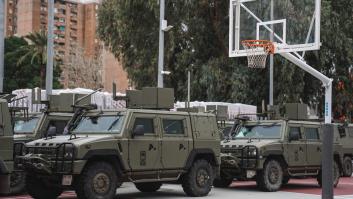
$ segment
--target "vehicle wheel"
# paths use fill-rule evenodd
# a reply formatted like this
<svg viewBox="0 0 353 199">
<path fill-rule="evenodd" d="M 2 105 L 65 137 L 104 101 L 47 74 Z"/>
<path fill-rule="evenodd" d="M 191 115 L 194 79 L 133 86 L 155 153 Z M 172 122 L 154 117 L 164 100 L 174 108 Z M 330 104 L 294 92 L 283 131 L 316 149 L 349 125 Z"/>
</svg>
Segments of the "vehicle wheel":
<svg viewBox="0 0 353 199">
<path fill-rule="evenodd" d="M 352 158 L 350 157 L 346 157 L 344 158 L 343 167 L 343 176 L 346 177 L 351 177 L 352 175 Z"/>
<path fill-rule="evenodd" d="M 86 167 L 83 171 L 79 177 L 78 182 L 76 185 L 75 190 L 78 198 L 83 199 L 108 199 L 113 198 L 116 194 L 116 190 L 118 186 L 118 179 L 117 174 L 113 168 L 110 163 L 104 162 L 94 162 Z"/>
<path fill-rule="evenodd" d="M 266 162 L 262 171 L 258 172 L 256 180 L 259 188 L 264 191 L 273 192 L 279 190 L 282 184 L 283 178 L 283 170 L 281 164 L 276 160 L 270 160 Z"/>
<path fill-rule="evenodd" d="M 211 190 L 214 177 L 213 176 L 213 171 L 212 167 L 208 161 L 202 159 L 200 160 L 196 160 L 193 164 L 192 166 L 186 174 L 184 174 L 182 181 L 182 186 L 185 193 L 189 196 L 195 197 L 206 196 Z"/>
<path fill-rule="evenodd" d="M 28 194 L 32 197 L 36 199 L 55 199 L 59 197 L 63 191 L 62 189 L 54 186 L 48 186 L 48 183 L 47 183 L 33 175 L 27 175 L 26 178 L 26 189 Z"/>
<path fill-rule="evenodd" d="M 289 180 L 290 180 L 290 176 L 283 176 L 282 185 L 284 185 L 288 184 Z"/>
<path fill-rule="evenodd" d="M 333 178 L 333 186 L 336 187 L 337 187 L 339 182 L 340 176 L 340 172 L 338 164 L 335 160 L 334 162 L 334 166 L 333 175 L 334 180 Z M 317 177 L 317 180 L 320 187 L 322 187 L 322 171 L 320 171 Z"/>
<path fill-rule="evenodd" d="M 234 180 L 230 178 L 220 177 L 221 178 L 216 178 L 213 183 L 214 186 L 220 188 L 225 188 L 230 186 L 233 181 Z"/>
<path fill-rule="evenodd" d="M 122 186 L 123 182 L 122 181 L 118 181 L 117 184 L 117 188 L 120 188 Z"/>
<path fill-rule="evenodd" d="M 146 183 L 135 183 L 135 185 L 138 190 L 142 192 L 155 192 L 161 188 L 162 184 L 161 182 L 148 182 Z"/>
<path fill-rule="evenodd" d="M 26 183 L 26 174 L 23 172 L 14 172 L 11 174 L 11 178 L 10 193 L 12 195 L 19 194 L 24 192 L 25 191 Z"/>
</svg>

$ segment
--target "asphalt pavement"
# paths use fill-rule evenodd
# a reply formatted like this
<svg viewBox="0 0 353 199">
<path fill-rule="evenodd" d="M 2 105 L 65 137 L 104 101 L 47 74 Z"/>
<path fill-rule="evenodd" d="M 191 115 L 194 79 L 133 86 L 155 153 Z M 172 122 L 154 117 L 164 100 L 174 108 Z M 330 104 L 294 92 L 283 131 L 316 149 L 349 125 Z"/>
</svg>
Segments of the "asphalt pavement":
<svg viewBox="0 0 353 199">
<path fill-rule="evenodd" d="M 321 189 L 317 184 L 315 179 L 295 179 L 290 181 L 288 185 L 285 185 L 279 192 L 262 192 L 257 189 L 255 182 L 235 182 L 228 188 L 213 188 L 207 199 L 232 199 L 236 198 L 247 199 L 314 199 L 320 199 Z M 124 183 L 117 191 L 117 195 L 116 199 L 176 199 L 187 198 L 180 185 L 170 184 L 165 184 L 157 193 L 142 193 L 137 190 L 132 183 Z M 340 183 L 335 190 L 335 199 L 353 199 L 353 178 L 341 178 Z M 61 195 L 60 199 L 76 199 L 76 196 L 74 192 L 66 192 Z M 27 195 L 19 195 L 21 196 L 4 197 L 0 197 L 2 199 L 31 199 L 31 197 Z"/>
</svg>

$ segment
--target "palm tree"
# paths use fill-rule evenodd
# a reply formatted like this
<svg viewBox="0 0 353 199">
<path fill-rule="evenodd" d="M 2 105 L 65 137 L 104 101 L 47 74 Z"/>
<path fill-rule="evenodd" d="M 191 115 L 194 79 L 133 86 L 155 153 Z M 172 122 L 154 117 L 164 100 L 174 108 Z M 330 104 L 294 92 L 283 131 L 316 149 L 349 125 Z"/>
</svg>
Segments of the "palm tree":
<svg viewBox="0 0 353 199">
<path fill-rule="evenodd" d="M 38 63 L 40 64 L 40 84 L 43 89 L 45 86 L 46 65 L 47 59 L 47 34 L 46 32 L 42 30 L 42 31 L 30 33 L 30 34 L 24 37 L 27 41 L 28 41 L 29 45 L 23 46 L 19 49 L 17 49 L 23 53 L 23 55 L 19 59 L 17 63 L 17 65 L 21 65 L 26 59 L 31 58 L 31 64 Z"/>
</svg>

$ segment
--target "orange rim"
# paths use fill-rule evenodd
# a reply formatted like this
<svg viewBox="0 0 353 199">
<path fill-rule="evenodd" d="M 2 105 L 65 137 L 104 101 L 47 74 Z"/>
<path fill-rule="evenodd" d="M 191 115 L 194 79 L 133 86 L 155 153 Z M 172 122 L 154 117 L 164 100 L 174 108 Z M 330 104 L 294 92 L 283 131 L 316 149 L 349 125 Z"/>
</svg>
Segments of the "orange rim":
<svg viewBox="0 0 353 199">
<path fill-rule="evenodd" d="M 245 40 L 241 42 L 242 44 L 243 45 L 249 47 L 249 48 L 254 47 L 263 47 L 268 54 L 274 54 L 275 48 L 273 42 L 266 40 Z"/>
</svg>

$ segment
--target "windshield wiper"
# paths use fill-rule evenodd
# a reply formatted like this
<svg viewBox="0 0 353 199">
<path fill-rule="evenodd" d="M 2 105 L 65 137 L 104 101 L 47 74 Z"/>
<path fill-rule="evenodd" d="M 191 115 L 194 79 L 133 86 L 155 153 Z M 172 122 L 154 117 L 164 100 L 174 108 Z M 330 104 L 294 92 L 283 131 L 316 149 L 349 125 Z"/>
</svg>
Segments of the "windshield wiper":
<svg viewBox="0 0 353 199">
<path fill-rule="evenodd" d="M 118 117 L 110 126 L 107 130 L 108 131 L 110 131 L 120 119 L 120 117 Z"/>
</svg>

